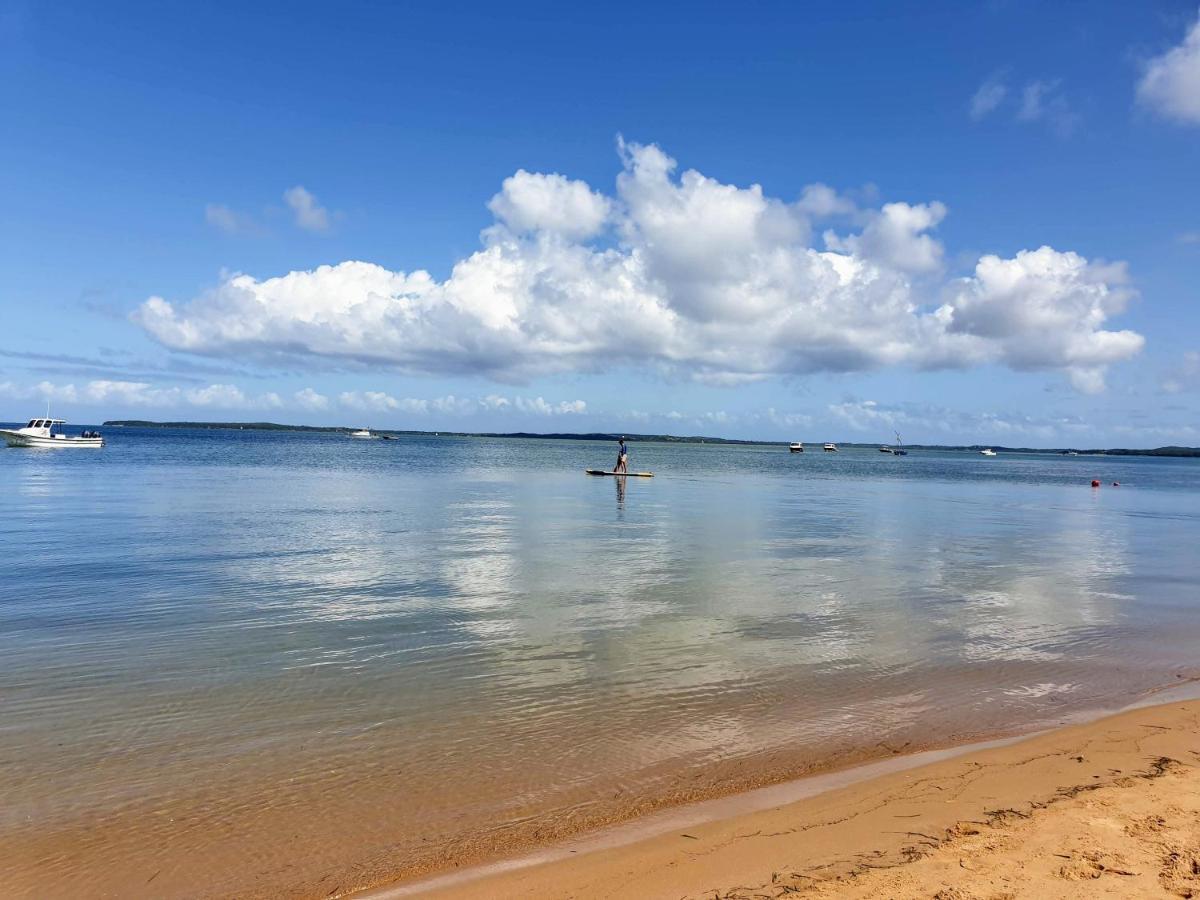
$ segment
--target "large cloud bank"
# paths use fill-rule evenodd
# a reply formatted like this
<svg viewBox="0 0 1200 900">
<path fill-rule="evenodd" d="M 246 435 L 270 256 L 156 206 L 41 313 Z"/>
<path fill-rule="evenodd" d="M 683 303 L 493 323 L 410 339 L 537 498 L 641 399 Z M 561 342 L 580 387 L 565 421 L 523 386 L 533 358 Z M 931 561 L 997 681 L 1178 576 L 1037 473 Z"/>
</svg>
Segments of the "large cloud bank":
<svg viewBox="0 0 1200 900">
<path fill-rule="evenodd" d="M 176 350 L 263 360 L 304 358 L 417 373 L 478 374 L 510 382 L 564 371 L 597 371 L 631 364 L 719 384 L 818 371 L 858 371 L 898 365 L 924 369 L 1000 364 L 1020 371 L 1062 370 L 1080 390 L 1101 390 L 1106 366 L 1137 354 L 1144 341 L 1136 332 L 1105 330 L 1106 320 L 1122 311 L 1131 294 L 1122 264 L 1103 264 L 1045 246 L 1007 258 L 985 255 L 965 278 L 946 277 L 943 246 L 934 233 L 948 213 L 942 203 L 891 203 L 865 210 L 820 184 L 809 187 L 794 203 L 766 196 L 758 184 L 742 189 L 689 170 L 676 175 L 676 162 L 655 146 L 620 144 L 623 165 L 612 197 L 560 175 L 517 172 L 488 204 L 497 221 L 482 234 L 482 249 L 458 263 L 443 282 L 422 271 L 403 273 L 358 260 L 262 280 L 240 273 L 184 305 L 151 296 L 134 317 L 157 341 Z"/>
</svg>

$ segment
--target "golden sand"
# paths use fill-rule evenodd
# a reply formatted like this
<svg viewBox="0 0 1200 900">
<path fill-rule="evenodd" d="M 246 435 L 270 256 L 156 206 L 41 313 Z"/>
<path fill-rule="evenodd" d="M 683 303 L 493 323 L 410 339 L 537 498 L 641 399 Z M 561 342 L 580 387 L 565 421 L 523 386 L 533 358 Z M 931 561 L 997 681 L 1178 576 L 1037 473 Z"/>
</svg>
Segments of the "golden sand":
<svg viewBox="0 0 1200 900">
<path fill-rule="evenodd" d="M 591 852 L 564 850 L 563 859 L 460 878 L 452 883 L 425 882 L 370 892 L 368 897 L 507 898 L 772 898 L 796 895 L 857 898 L 917 897 L 962 900 L 1032 897 L 1200 897 L 1200 700 L 1137 709 L 904 771 L 896 771 L 790 803 Z"/>
</svg>

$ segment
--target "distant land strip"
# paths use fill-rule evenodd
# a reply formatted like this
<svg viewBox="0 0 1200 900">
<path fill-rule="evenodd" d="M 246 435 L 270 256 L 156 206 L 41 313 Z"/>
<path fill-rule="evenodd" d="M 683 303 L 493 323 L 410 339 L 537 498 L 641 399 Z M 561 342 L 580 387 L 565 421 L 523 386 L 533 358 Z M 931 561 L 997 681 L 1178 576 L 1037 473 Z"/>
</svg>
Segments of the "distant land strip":
<svg viewBox="0 0 1200 900">
<path fill-rule="evenodd" d="M 1008 447 L 996 444 L 948 445 L 905 444 L 903 448 L 911 450 L 940 450 L 975 451 L 990 447 L 998 452 L 1052 454 L 1077 453 L 1081 455 L 1136 456 L 1200 458 L 1200 448 L 1176 446 L 1140 449 L 1134 448 L 1108 448 L 1104 449 Z M 144 420 L 110 420 L 103 423 L 103 427 L 128 427 L 249 430 L 329 433 L 349 433 L 357 429 L 350 427 L 293 425 L 264 422 L 159 422 Z M 431 436 L 614 441 L 621 435 L 617 433 L 592 433 L 468 432 L 373 429 L 371 433 L 383 436 Z M 630 442 L 652 442 L 762 446 L 780 446 L 783 441 L 733 439 L 707 436 L 686 436 L 624 433 L 625 439 Z M 839 442 L 840 447 L 873 448 L 881 445 L 875 443 Z"/>
</svg>

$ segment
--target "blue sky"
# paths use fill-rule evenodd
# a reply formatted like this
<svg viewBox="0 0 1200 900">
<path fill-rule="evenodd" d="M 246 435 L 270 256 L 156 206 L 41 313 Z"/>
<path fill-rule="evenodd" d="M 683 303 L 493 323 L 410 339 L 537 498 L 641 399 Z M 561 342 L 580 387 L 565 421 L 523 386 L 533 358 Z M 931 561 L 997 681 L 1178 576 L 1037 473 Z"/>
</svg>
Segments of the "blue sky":
<svg viewBox="0 0 1200 900">
<path fill-rule="evenodd" d="M 0 179 L 0 419 L 26 419 L 51 398 L 56 413 L 78 423 L 117 417 L 262 420 L 427 429 L 662 432 L 805 440 L 892 440 L 1058 446 L 1200 444 L 1200 12 L 1194 2 L 1046 4 L 611 4 L 573 12 L 560 3 L 470 4 L 24 4 L 0 1 Z"/>
</svg>

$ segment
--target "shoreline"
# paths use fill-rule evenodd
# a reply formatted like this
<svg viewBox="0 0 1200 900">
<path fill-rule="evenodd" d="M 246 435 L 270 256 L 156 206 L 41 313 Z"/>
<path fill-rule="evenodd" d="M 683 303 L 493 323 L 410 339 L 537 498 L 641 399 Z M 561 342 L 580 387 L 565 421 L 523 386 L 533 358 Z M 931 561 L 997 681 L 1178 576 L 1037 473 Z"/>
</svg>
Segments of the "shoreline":
<svg viewBox="0 0 1200 900">
<path fill-rule="evenodd" d="M 1077 712 L 1048 728 L 887 758 L 657 811 L 512 856 L 343 894 L 360 900 L 398 900 L 409 897 L 524 897 L 691 896 L 718 891 L 720 896 L 743 896 L 735 890 L 757 884 L 759 892 L 744 896 L 775 896 L 827 882 L 860 879 L 880 866 L 852 861 L 861 857 L 896 856 L 886 869 L 930 856 L 964 835 L 958 827 L 963 819 L 995 828 L 1030 819 L 1030 810 L 1047 808 L 1065 789 L 1070 795 L 1143 782 L 1164 773 L 1141 766 L 1137 756 L 1147 729 L 1178 756 L 1157 755 L 1178 778 L 1200 761 L 1200 739 L 1192 739 L 1200 719 L 1200 680 L 1163 686 L 1122 707 Z M 997 805 L 987 810 L 974 793 L 953 803 L 937 795 L 920 802 L 902 798 L 913 811 L 902 815 L 922 827 L 889 831 L 861 822 L 823 847 L 813 840 L 815 830 L 844 831 L 843 823 L 860 820 L 862 802 L 919 783 L 968 778 L 981 783 Z M 1096 772 L 1074 749 L 1094 743 L 1102 733 L 1108 746 L 1103 758 L 1122 763 Z M 796 873 L 785 885 L 778 870 L 791 866 L 820 874 Z M 777 861 L 764 858 L 763 845 L 779 844 Z M 756 844 L 753 854 L 732 849 L 737 843 Z M 1150 724 L 1131 721 L 1140 714 L 1164 721 Z M 1175 744 L 1180 740 L 1196 744 L 1194 755 Z M 898 839 L 922 833 L 917 845 Z M 1192 787 L 1200 804 L 1200 773 Z M 1004 774 L 1015 767 L 1023 774 L 1015 779 Z M 975 775 L 984 770 L 998 773 L 987 779 Z"/>
</svg>

